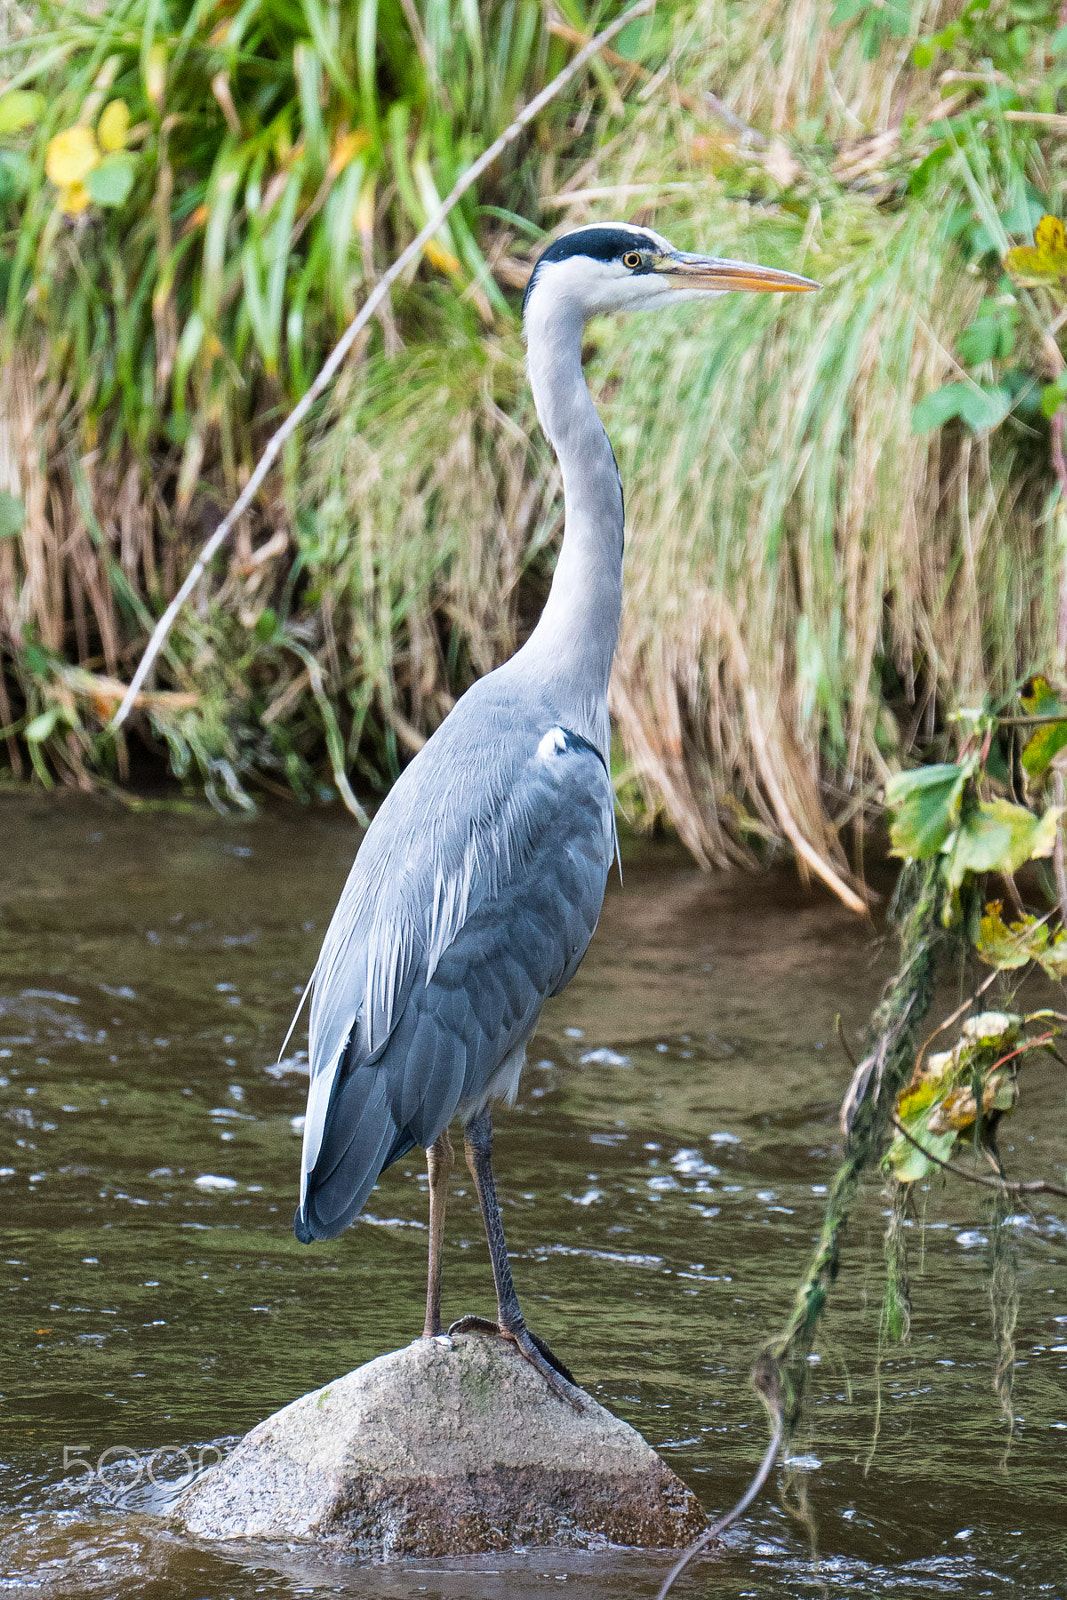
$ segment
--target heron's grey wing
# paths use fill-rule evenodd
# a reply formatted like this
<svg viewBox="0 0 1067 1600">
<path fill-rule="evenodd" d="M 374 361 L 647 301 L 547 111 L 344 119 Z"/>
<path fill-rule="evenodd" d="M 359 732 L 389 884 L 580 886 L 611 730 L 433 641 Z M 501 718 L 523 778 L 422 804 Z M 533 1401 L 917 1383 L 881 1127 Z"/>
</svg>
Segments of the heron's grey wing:
<svg viewBox="0 0 1067 1600">
<path fill-rule="evenodd" d="M 489 894 L 474 897 L 465 917 L 422 982 L 413 987 L 407 1009 L 421 1033 L 406 1051 L 403 1023 L 382 1057 L 382 1066 L 402 1075 L 399 1108 L 403 1126 L 419 1144 L 430 1145 L 462 1102 L 475 1102 L 489 1091 L 495 1073 L 516 1049 L 525 1045 L 546 999 L 566 987 L 584 956 L 600 914 L 614 843 L 613 788 L 598 752 L 577 735 L 553 729 L 516 789 L 516 804 L 506 818 L 510 860 Z M 447 1071 L 428 1070 L 424 1050 L 447 1063 Z"/>
<path fill-rule="evenodd" d="M 332 1237 L 356 1216 L 383 1168 L 414 1145 L 430 1145 L 461 1105 L 487 1094 L 502 1063 L 528 1039 L 545 999 L 565 986 L 581 961 L 599 916 L 614 840 L 612 787 L 601 757 L 583 738 L 556 727 L 528 749 L 506 788 L 488 807 L 478 804 L 476 775 L 464 775 L 461 834 L 442 870 L 438 840 L 426 846 L 439 864 L 423 884 L 420 905 L 405 898 L 391 926 L 381 926 L 365 957 L 368 977 L 379 963 L 398 986 L 387 1033 L 376 1038 L 359 1022 L 329 1077 L 329 1088 L 308 1110 L 320 1119 L 313 1142 L 308 1141 L 298 1231 L 302 1237 Z"/>
</svg>

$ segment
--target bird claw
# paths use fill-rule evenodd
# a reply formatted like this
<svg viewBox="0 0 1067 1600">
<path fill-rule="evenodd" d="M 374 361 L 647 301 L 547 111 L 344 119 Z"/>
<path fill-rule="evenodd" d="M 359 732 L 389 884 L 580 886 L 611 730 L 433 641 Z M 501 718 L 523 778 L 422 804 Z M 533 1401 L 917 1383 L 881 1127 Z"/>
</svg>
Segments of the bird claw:
<svg viewBox="0 0 1067 1600">
<path fill-rule="evenodd" d="M 495 1335 L 506 1339 L 513 1343 L 524 1358 L 541 1374 L 552 1393 L 568 1404 L 579 1414 L 585 1410 L 584 1398 L 571 1373 L 546 1344 L 529 1330 L 524 1323 L 514 1329 L 475 1315 L 468 1315 L 449 1325 L 448 1335 L 477 1332 Z"/>
<path fill-rule="evenodd" d="M 447 1332 L 450 1337 L 457 1334 L 468 1333 L 484 1333 L 498 1336 L 502 1331 L 498 1323 L 475 1315 L 468 1314 L 449 1325 Z"/>
</svg>

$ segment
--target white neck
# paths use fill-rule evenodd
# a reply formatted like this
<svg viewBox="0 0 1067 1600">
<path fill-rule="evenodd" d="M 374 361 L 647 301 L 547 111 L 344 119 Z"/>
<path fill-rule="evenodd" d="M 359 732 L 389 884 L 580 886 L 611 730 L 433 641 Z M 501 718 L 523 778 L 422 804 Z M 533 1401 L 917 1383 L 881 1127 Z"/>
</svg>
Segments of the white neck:
<svg viewBox="0 0 1067 1600">
<path fill-rule="evenodd" d="M 574 730 L 592 739 L 605 753 L 608 735 L 607 690 L 620 622 L 624 515 L 622 489 L 612 449 L 584 380 L 580 358 L 584 317 L 574 305 L 548 299 L 535 285 L 525 316 L 529 374 L 539 420 L 559 460 L 564 486 L 565 514 L 564 536 L 551 587 L 540 621 L 515 661 L 536 671 L 547 687 L 561 697 L 561 715 L 570 713 Z"/>
</svg>

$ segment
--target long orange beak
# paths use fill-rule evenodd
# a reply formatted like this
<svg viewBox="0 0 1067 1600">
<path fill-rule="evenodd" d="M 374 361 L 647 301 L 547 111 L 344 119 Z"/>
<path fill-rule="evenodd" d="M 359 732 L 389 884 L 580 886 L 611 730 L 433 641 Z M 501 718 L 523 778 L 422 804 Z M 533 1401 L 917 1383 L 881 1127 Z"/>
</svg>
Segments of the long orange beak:
<svg viewBox="0 0 1067 1600">
<path fill-rule="evenodd" d="M 681 291 L 699 289 L 718 291 L 742 290 L 758 292 L 807 292 L 821 288 L 817 282 L 796 274 L 756 264 L 680 252 L 676 252 L 657 263 L 655 270 Z"/>
</svg>

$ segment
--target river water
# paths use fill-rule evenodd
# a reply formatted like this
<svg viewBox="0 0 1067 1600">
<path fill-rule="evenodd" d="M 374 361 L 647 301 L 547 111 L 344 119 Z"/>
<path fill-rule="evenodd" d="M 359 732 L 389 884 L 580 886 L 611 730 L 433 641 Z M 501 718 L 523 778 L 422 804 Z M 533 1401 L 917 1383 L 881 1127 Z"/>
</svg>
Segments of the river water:
<svg viewBox="0 0 1067 1600">
<path fill-rule="evenodd" d="M 95 800 L 10 794 L 0 798 L 0 1591 L 49 1596 L 235 1597 L 339 1594 L 367 1599 L 532 1600 L 568 1589 L 594 1600 L 653 1596 L 668 1558 L 613 1552 L 354 1567 L 294 1549 L 218 1550 L 184 1541 L 162 1517 L 174 1479 L 275 1408 L 420 1332 L 424 1289 L 425 1185 L 414 1158 L 389 1170 L 356 1227 L 334 1242 L 305 1249 L 290 1232 L 305 1083 L 299 1051 L 274 1062 L 358 838 L 343 817 L 291 811 L 247 821 L 161 809 L 133 813 Z M 546 1011 L 515 1108 L 498 1112 L 496 1162 L 518 1289 L 530 1321 L 601 1401 L 640 1429 L 715 1513 L 734 1502 L 766 1446 L 766 1424 L 746 1377 L 761 1342 L 781 1325 L 819 1223 L 836 1156 L 835 1111 L 850 1070 L 833 1033 L 836 1013 L 855 1041 L 892 959 L 871 930 L 788 875 L 707 877 L 666 843 L 633 850 L 579 977 Z M 874 1180 L 854 1218 L 812 1380 L 808 1431 L 797 1447 L 788 1495 L 807 1506 L 807 1523 L 783 1508 L 786 1473 L 676 1593 L 732 1597 L 1067 1596 L 1067 1229 L 1039 1202 L 996 1234 L 981 1190 L 934 1185 L 912 1236 L 914 1318 L 910 1345 L 879 1341 L 885 1200 Z M 1028 1066 L 1022 1103 L 1001 1143 L 1018 1176 L 1062 1174 L 1063 1079 Z M 444 1276 L 446 1318 L 492 1310 L 491 1280 L 475 1202 L 461 1166 L 453 1181 Z M 993 1308 L 1017 1293 L 1014 1436 L 994 1388 Z"/>
</svg>

